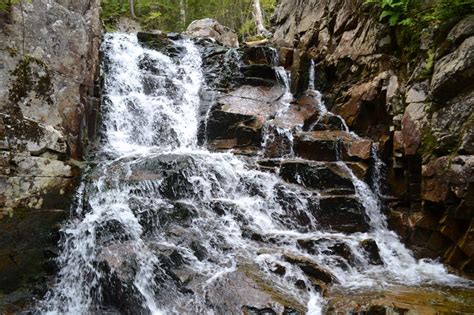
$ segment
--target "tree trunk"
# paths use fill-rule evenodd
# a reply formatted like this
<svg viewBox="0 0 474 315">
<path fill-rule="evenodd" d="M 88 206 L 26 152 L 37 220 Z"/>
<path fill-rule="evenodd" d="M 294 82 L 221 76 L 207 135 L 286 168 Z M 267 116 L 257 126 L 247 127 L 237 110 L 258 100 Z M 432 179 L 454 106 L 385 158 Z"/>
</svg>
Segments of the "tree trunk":
<svg viewBox="0 0 474 315">
<path fill-rule="evenodd" d="M 265 28 L 263 21 L 263 16 L 261 8 L 260 1 L 258 0 L 253 0 L 253 14 L 256 25 L 258 35 L 266 35 L 270 32 Z"/>
<path fill-rule="evenodd" d="M 131 18 L 135 19 L 137 18 L 135 14 L 134 4 L 134 0 L 129 0 L 130 14 Z"/>
<path fill-rule="evenodd" d="M 185 0 L 181 0 L 179 1 L 180 9 L 180 14 L 181 22 L 184 29 L 186 26 L 186 7 Z"/>
</svg>

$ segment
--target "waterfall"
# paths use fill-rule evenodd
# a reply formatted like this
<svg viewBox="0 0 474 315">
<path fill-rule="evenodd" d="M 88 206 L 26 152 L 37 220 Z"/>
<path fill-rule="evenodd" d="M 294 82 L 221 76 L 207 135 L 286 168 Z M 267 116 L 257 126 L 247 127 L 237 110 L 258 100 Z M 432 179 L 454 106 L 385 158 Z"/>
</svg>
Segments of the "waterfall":
<svg viewBox="0 0 474 315">
<path fill-rule="evenodd" d="M 313 59 L 311 59 L 310 62 L 309 73 L 309 77 L 308 90 L 315 90 L 315 64 Z"/>
<path fill-rule="evenodd" d="M 107 34 L 103 42 L 105 79 L 102 147 L 84 177 L 78 192 L 71 218 L 62 228 L 63 240 L 57 279 L 46 296 L 38 305 L 38 312 L 44 314 L 115 314 L 122 313 L 145 314 L 235 314 L 245 307 L 271 300 L 281 301 L 271 306 L 283 312 L 283 302 L 293 306 L 284 310 L 319 315 L 326 307 L 322 292 L 328 282 L 345 288 L 380 287 L 398 284 L 463 284 L 461 279 L 447 273 L 442 265 L 427 260 L 417 261 L 388 228 L 380 209 L 377 189 L 371 190 L 367 184 L 356 177 L 343 161 L 333 164 L 349 176 L 357 197 L 364 206 L 369 228 L 366 232 L 345 233 L 322 227 L 320 220 L 314 213 L 323 197 L 318 191 L 305 186 L 287 183 L 279 175 L 258 170 L 258 158 L 246 158 L 227 153 L 212 153 L 197 144 L 200 98 L 199 93 L 205 81 L 199 51 L 190 39 L 177 40 L 174 44 L 183 53 L 175 58 L 142 47 L 134 34 Z M 380 249 L 381 264 L 372 264 L 362 243 L 372 239 Z M 336 247 L 348 251 L 345 257 L 333 252 Z M 308 268 L 324 280 L 308 275 Z M 293 158 L 290 163 L 301 161 Z"/>
</svg>

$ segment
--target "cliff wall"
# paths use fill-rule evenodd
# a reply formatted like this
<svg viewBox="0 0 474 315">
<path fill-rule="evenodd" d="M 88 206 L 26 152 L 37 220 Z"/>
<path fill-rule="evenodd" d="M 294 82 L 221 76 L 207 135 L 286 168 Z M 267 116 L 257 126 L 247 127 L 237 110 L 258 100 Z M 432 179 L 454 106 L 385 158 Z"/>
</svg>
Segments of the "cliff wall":
<svg viewBox="0 0 474 315">
<path fill-rule="evenodd" d="M 46 285 L 44 277 L 53 271 L 49 260 L 56 255 L 57 229 L 60 222 L 67 217 L 73 193 L 80 174 L 80 166 L 89 140 L 94 136 L 99 102 L 95 85 L 99 61 L 99 50 L 101 31 L 99 0 L 34 0 L 30 2 L 24 1 L 12 6 L 0 15 L 0 310 L 35 293 Z"/>
<path fill-rule="evenodd" d="M 314 85 L 322 92 L 327 107 L 344 118 L 352 130 L 363 136 L 368 136 L 379 143 L 379 151 L 387 165 L 387 214 L 392 229 L 397 231 L 418 256 L 440 259 L 458 270 L 472 274 L 474 269 L 474 84 L 474 15 L 467 16 L 446 31 L 424 30 L 416 57 L 409 59 L 403 54 L 404 42 L 394 28 L 379 22 L 380 13 L 376 7 L 359 0 L 281 0 L 273 18 L 274 43 L 279 47 L 281 63 L 292 72 L 292 92 L 301 93 L 308 85 L 308 71 L 312 59 L 315 64 L 316 73 Z"/>
</svg>

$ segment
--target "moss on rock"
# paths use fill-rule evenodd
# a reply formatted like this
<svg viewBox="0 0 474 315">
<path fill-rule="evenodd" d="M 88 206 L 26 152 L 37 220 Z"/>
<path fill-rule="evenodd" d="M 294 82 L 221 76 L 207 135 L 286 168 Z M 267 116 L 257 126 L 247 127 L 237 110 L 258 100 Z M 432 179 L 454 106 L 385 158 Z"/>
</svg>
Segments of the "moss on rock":
<svg viewBox="0 0 474 315">
<path fill-rule="evenodd" d="M 31 92 L 35 93 L 36 97 L 43 99 L 49 104 L 53 103 L 51 96 L 52 92 L 52 78 L 47 65 L 42 61 L 31 56 L 26 56 L 21 60 L 19 61 L 15 69 L 11 73 L 11 84 L 9 88 L 9 100 L 12 104 L 14 106 L 25 99 Z"/>
</svg>

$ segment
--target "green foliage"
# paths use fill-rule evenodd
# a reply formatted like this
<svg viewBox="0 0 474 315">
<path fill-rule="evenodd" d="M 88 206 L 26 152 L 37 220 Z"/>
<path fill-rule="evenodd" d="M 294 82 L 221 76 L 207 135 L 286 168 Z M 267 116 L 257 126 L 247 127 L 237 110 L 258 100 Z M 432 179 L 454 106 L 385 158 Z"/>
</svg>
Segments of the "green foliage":
<svg viewBox="0 0 474 315">
<path fill-rule="evenodd" d="M 16 5 L 14 4 L 19 4 L 31 2 L 31 0 L 0 0 L 0 12 L 6 12 L 10 10 L 11 6 Z"/>
<path fill-rule="evenodd" d="M 404 51 L 407 59 L 414 58 L 419 50 L 421 37 L 426 30 L 432 30 L 434 40 L 437 34 L 433 33 L 443 34 L 449 30 L 454 24 L 467 15 L 474 13 L 474 0 L 366 0 L 365 2 L 376 6 L 380 9 L 379 20 L 395 28 L 397 36 L 397 41 Z"/>
<path fill-rule="evenodd" d="M 0 12 L 4 12 L 8 11 L 11 6 L 13 1 L 5 0 L 0 0 Z"/>
<path fill-rule="evenodd" d="M 465 16 L 474 12 L 474 1 L 469 0 L 396 0 L 366 0 L 366 3 L 374 4 L 381 8 L 381 12 L 378 20 L 387 22 L 390 26 L 397 26 L 397 25 L 409 27 L 426 27 L 432 24 L 437 24 L 442 23 Z"/>
<path fill-rule="evenodd" d="M 146 29 L 157 29 L 168 32 L 181 32 L 194 20 L 208 17 L 216 19 L 222 24 L 236 30 L 243 37 L 254 35 L 256 31 L 252 15 L 252 0 L 144 0 L 135 0 L 135 11 L 138 21 Z M 108 31 L 112 30 L 119 17 L 125 16 L 130 17 L 129 9 L 129 1 L 125 0 L 102 0 L 102 18 Z M 261 5 L 264 12 L 265 24 L 268 26 L 276 4 L 276 0 L 261 0 Z"/>
</svg>

